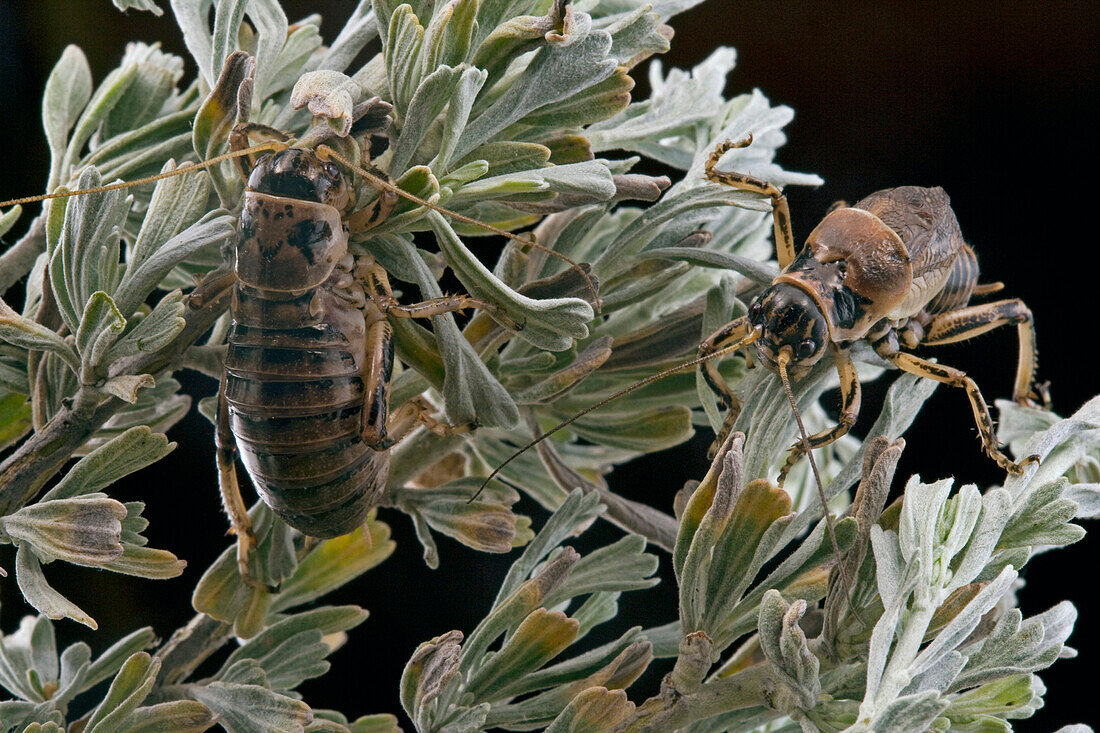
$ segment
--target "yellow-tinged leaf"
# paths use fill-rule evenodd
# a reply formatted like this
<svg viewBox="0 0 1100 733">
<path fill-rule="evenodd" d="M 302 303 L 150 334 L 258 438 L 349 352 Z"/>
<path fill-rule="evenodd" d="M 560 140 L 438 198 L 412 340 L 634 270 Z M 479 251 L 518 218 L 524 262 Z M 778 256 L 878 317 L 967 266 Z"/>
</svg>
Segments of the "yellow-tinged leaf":
<svg viewBox="0 0 1100 733">
<path fill-rule="evenodd" d="M 929 641 L 937 636 L 944 626 L 958 615 L 988 583 L 972 583 L 957 589 L 949 595 L 947 599 L 936 610 L 925 633 L 924 641 Z"/>
<path fill-rule="evenodd" d="M 712 462 L 706 474 L 687 500 L 680 517 L 680 526 L 674 558 L 674 566 L 678 575 L 682 572 L 683 562 L 691 545 L 691 541 L 712 504 L 718 488 L 718 481 L 723 469 L 725 456 L 733 446 L 738 434 L 731 434 L 726 440 Z"/>
<path fill-rule="evenodd" d="M 554 733 L 599 733 L 608 730 L 631 717 L 635 711 L 635 706 L 622 690 L 611 690 L 601 687 L 593 687 L 585 690 L 576 696 L 562 712 L 548 730 Z"/>
<path fill-rule="evenodd" d="M 544 608 L 537 608 L 527 616 L 497 654 L 478 670 L 471 679 L 467 687 L 476 697 L 492 690 L 502 679 L 514 680 L 540 668 L 567 648 L 577 638 L 580 622 L 559 611 L 548 611 Z"/>
<path fill-rule="evenodd" d="M 0 450 L 17 441 L 31 429 L 32 421 L 30 399 L 25 395 L 8 392 L 0 392 Z"/>
<path fill-rule="evenodd" d="M 282 583 L 279 593 L 271 609 L 279 611 L 313 600 L 343 585 L 384 561 L 394 550 L 396 545 L 390 538 L 390 528 L 384 523 L 373 519 L 373 513 L 365 525 L 348 534 L 323 541 L 313 548 L 299 564 L 292 576 Z"/>
<path fill-rule="evenodd" d="M 246 586 L 249 593 L 244 609 L 234 618 L 234 632 L 238 637 L 246 639 L 253 637 L 263 629 L 265 620 L 273 596 L 264 589 L 251 586 Z"/>
<path fill-rule="evenodd" d="M 827 589 L 830 568 L 819 566 L 807 571 L 793 579 L 790 583 L 783 587 L 782 592 L 785 599 L 803 599 L 810 601 L 824 597 Z"/>
<path fill-rule="evenodd" d="M 403 733 L 399 725 L 396 716 L 389 714 L 375 714 L 361 717 L 357 719 L 348 726 L 351 733 Z"/>
<path fill-rule="evenodd" d="M 461 632 L 454 630 L 423 643 L 417 648 L 403 670 L 399 690 L 402 707 L 412 716 L 424 704 L 439 695 L 458 671 L 459 657 L 463 637 Z"/>
</svg>

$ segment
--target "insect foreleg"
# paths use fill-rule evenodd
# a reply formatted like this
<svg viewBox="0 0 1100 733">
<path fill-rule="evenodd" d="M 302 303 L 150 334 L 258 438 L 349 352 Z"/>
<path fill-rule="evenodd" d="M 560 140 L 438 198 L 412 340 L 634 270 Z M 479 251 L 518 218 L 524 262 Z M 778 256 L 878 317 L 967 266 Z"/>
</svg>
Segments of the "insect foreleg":
<svg viewBox="0 0 1100 733">
<path fill-rule="evenodd" d="M 888 353 L 882 355 L 903 371 L 964 389 L 969 399 L 984 451 L 1001 467 L 1011 474 L 1020 474 L 1029 463 L 1037 463 L 1039 459 L 1037 455 L 1030 456 L 1017 463 L 1008 458 L 999 448 L 994 435 L 993 424 L 987 405 L 975 382 L 961 370 L 943 365 L 902 352 Z"/>
<path fill-rule="evenodd" d="M 961 308 L 938 315 L 929 325 L 923 345 L 937 345 L 967 340 L 1000 326 L 1015 323 L 1017 327 L 1019 346 L 1017 371 L 1013 394 L 1014 401 L 1026 405 L 1031 399 L 1045 404 L 1049 403 L 1049 397 L 1034 385 L 1034 374 L 1037 367 L 1036 337 L 1032 313 L 1020 299 L 1011 299 Z"/>
<path fill-rule="evenodd" d="M 217 423 L 215 431 L 216 460 L 219 479 L 219 485 L 223 507 L 231 523 L 231 532 L 236 535 L 236 556 L 240 577 L 251 585 L 259 585 L 249 571 L 249 554 L 257 543 L 237 479 L 236 467 L 237 449 L 235 440 L 230 428 L 228 402 L 226 398 L 226 377 L 223 371 L 219 389 L 217 407 Z"/>
<path fill-rule="evenodd" d="M 709 181 L 726 185 L 736 189 L 766 195 L 772 199 L 774 235 L 779 268 L 786 268 L 795 257 L 795 246 L 788 204 L 784 194 L 774 185 L 764 180 L 736 172 L 721 172 L 716 170 L 716 166 L 722 156 L 729 150 L 746 147 L 753 141 L 751 134 L 745 139 L 737 142 L 729 141 L 719 145 L 705 163 L 705 175 Z"/>
<path fill-rule="evenodd" d="M 350 233 L 355 234 L 364 232 L 378 225 L 388 217 L 398 202 L 400 197 L 392 191 L 383 190 L 378 197 L 369 205 L 347 217 L 346 222 Z"/>
<path fill-rule="evenodd" d="M 832 345 L 834 361 L 840 379 L 841 401 L 841 410 L 837 425 L 831 428 L 809 436 L 807 440 L 810 449 L 816 449 L 831 444 L 845 435 L 855 423 L 860 409 L 861 399 L 861 389 L 857 371 L 848 353 Z M 787 475 L 797 461 L 807 450 L 803 442 L 799 441 L 791 449 L 787 459 L 780 471 L 777 483 L 781 488 Z"/>
<path fill-rule="evenodd" d="M 714 452 L 724 442 L 739 414 L 741 409 L 740 401 L 727 384 L 718 367 L 720 359 L 715 358 L 701 363 L 702 374 L 707 384 L 716 395 L 726 411 L 726 416 L 710 451 Z M 705 357 L 731 344 L 741 341 L 748 333 L 750 328 L 747 316 L 742 316 L 716 330 L 700 344 L 698 351 L 699 357 Z"/>
</svg>

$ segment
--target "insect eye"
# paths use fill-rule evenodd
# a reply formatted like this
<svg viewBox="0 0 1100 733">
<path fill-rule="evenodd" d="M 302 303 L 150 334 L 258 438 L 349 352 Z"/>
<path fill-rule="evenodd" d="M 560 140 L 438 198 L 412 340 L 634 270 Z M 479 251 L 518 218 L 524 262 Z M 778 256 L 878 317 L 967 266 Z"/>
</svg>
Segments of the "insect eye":
<svg viewBox="0 0 1100 733">
<path fill-rule="evenodd" d="M 760 301 L 756 301 L 750 306 L 748 313 L 750 321 L 756 321 L 758 320 L 762 310 L 762 305 Z"/>
<path fill-rule="evenodd" d="M 797 357 L 800 359 L 804 359 L 808 358 L 814 354 L 816 350 L 816 342 L 812 339 L 806 339 L 799 343 L 797 351 Z"/>
</svg>

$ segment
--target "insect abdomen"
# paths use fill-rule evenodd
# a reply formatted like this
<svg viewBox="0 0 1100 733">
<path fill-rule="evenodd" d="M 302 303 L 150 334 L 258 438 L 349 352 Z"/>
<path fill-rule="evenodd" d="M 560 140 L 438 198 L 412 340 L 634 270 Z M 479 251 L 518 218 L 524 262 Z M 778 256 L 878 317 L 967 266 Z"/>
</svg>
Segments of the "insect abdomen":
<svg viewBox="0 0 1100 733">
<path fill-rule="evenodd" d="M 226 397 L 229 407 L 230 423 L 242 460 L 264 501 L 289 524 L 307 535 L 322 538 L 344 535 L 362 524 L 388 474 L 388 453 L 372 450 L 361 438 L 365 386 L 360 374 L 365 357 L 365 321 L 354 291 L 349 290 L 347 272 L 336 265 L 344 256 L 347 235 L 333 227 L 297 228 L 309 233 L 308 241 L 285 235 L 285 218 L 263 217 L 263 210 L 293 211 L 298 222 L 315 216 L 323 205 L 290 198 L 250 193 L 246 195 L 238 254 L 238 283 L 231 308 L 234 319 L 226 361 Z M 317 286 L 293 290 L 283 289 L 291 273 L 279 272 L 271 263 L 292 263 L 297 255 L 290 247 L 315 263 L 332 261 L 331 273 Z M 253 262 L 240 263 L 241 256 L 267 257 L 268 266 Z M 249 275 L 257 271 L 271 276 L 273 288 Z M 317 270 L 313 269 L 309 278 L 316 280 Z"/>
<path fill-rule="evenodd" d="M 932 315 L 947 312 L 967 305 L 975 287 L 979 276 L 979 269 L 975 254 L 969 246 L 964 244 L 960 249 L 951 269 L 938 294 L 930 301 L 926 307 L 927 312 Z"/>
</svg>

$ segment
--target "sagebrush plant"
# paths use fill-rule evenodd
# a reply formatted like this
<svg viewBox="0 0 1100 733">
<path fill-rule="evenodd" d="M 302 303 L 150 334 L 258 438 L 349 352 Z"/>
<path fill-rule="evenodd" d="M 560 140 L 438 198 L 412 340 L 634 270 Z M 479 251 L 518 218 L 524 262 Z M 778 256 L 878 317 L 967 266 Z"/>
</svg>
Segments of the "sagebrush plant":
<svg viewBox="0 0 1100 733">
<path fill-rule="evenodd" d="M 797 430 L 777 378 L 731 357 L 722 367 L 745 407 L 706 476 L 686 482 L 673 515 L 612 494 L 601 475 L 636 456 L 684 442 L 697 426 L 720 427 L 722 416 L 707 386 L 689 370 L 632 393 L 517 458 L 472 502 L 482 478 L 535 434 L 636 380 L 682 362 L 776 275 L 768 200 L 705 182 L 702 165 L 717 143 L 754 136 L 752 145 L 729 153 L 722 164 L 786 186 L 820 181 L 772 163 L 792 113 L 755 91 L 726 100 L 722 93 L 734 52 L 720 48 L 691 72 L 649 66 L 650 98 L 631 101 L 635 65 L 669 47 L 668 19 L 702 0 L 539 0 L 363 1 L 330 45 L 323 45 L 315 15 L 290 25 L 276 1 L 172 0 L 172 9 L 200 73 L 182 89 L 183 60 L 141 43 L 130 44 L 120 67 L 95 87 L 80 49 L 66 49 L 45 87 L 42 118 L 52 154 L 48 191 L 137 178 L 224 153 L 242 79 L 253 69 L 247 117 L 299 136 L 345 133 L 374 96 L 393 106 L 373 165 L 416 196 L 510 231 L 531 227 L 538 243 L 585 265 L 587 276 L 543 251 L 505 242 L 491 271 L 465 244 L 486 232 L 402 199 L 384 223 L 352 241 L 355 253 L 374 257 L 407 292 L 438 298 L 444 271 L 507 318 L 434 316 L 429 327 L 394 318 L 400 372 L 392 382 L 391 405 L 423 395 L 449 423 L 477 423 L 473 434 L 442 436 L 422 430 L 394 448 L 383 513 L 412 519 L 428 565 L 440 564 L 434 532 L 490 553 L 522 549 L 480 625 L 467 630 L 428 629 L 397 684 L 405 713 L 418 731 L 544 730 L 555 731 L 1004 731 L 1042 706 L 1040 671 L 1065 655 L 1076 612 L 1067 602 L 1028 619 L 1016 608 L 1017 573 L 1033 554 L 1077 541 L 1084 531 L 1070 520 L 1100 514 L 1100 397 L 1068 417 L 1000 402 L 1001 435 L 1016 456 L 1039 454 L 1043 463 L 988 489 L 908 479 L 903 499 L 885 505 L 906 430 L 935 384 L 899 376 L 864 441 L 848 436 L 817 454 L 836 520 L 837 559 L 805 460 L 779 490 L 771 482 Z M 217 264 L 234 236 L 243 186 L 229 163 L 150 184 L 50 202 L 0 259 L 0 293 L 26 279 L 22 308 L 0 301 L 0 444 L 10 452 L 0 468 L 0 540 L 15 546 L 14 580 L 38 616 L 0 618 L 9 633 L 0 637 L 0 731 L 303 730 L 398 731 L 397 718 L 385 711 L 350 722 L 337 711 L 312 709 L 294 688 L 328 670 L 326 658 L 365 617 L 363 608 L 318 603 L 395 552 L 387 526 L 376 518 L 350 536 L 310 543 L 258 502 L 251 511 L 259 542 L 252 563 L 265 588 L 241 582 L 231 545 L 203 576 L 193 594 L 194 619 L 161 643 L 148 628 L 135 630 L 95 659 L 84 642 L 58 650 L 53 620 L 69 618 L 95 629 L 95 621 L 49 585 L 45 566 L 55 560 L 154 579 L 179 576 L 184 564 L 171 552 L 146 547 L 142 503 L 110 499 L 111 484 L 156 462 L 174 448 L 163 433 L 192 407 L 172 373 L 187 368 L 218 378 L 228 328 L 227 299 L 184 295 Z M 671 555 L 680 593 L 679 616 L 594 647 L 581 641 L 597 625 L 615 623 L 619 595 L 652 587 L 658 558 L 646 546 Z M 795 396 L 811 431 L 828 422 L 817 400 L 836 381 L 823 366 L 795 384 Z M 622 527 L 623 539 L 582 556 L 567 543 L 598 519 Z M 658 657 L 675 660 L 657 695 L 643 701 L 628 688 Z M 552 513 L 538 529 L 512 509 L 521 492 Z M 676 172 L 677 181 L 630 172 L 644 156 Z M 870 351 L 858 352 L 863 380 L 881 374 Z M 162 12 L 153 1 L 114 0 L 120 8 Z M 229 648 L 218 671 L 200 678 L 195 670 Z M 365 207 L 380 193 L 361 181 L 357 198 Z M 367 47 L 380 49 L 361 68 L 347 68 Z M 19 208 L 3 214 L 0 234 L 14 226 Z"/>
</svg>

